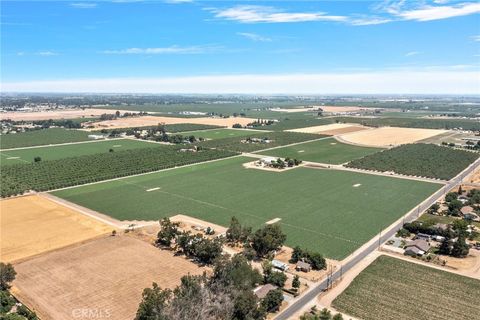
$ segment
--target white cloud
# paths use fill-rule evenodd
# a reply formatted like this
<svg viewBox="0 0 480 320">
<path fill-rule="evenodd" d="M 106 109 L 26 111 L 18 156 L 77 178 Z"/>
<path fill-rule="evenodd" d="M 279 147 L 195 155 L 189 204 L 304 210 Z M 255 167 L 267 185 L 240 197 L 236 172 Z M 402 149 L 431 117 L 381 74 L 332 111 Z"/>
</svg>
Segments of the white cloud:
<svg viewBox="0 0 480 320">
<path fill-rule="evenodd" d="M 390 70 L 379 72 L 323 73 L 318 74 L 242 75 L 148 78 L 73 79 L 69 80 L 13 82 L 3 82 L 2 92 L 87 92 L 110 93 L 207 93 L 286 94 L 396 94 L 478 94 L 480 87 L 480 80 L 478 76 L 478 70 L 459 70 L 447 69 L 441 70 L 433 69 L 420 71 L 400 70 Z"/>
<path fill-rule="evenodd" d="M 20 56 L 24 56 L 25 54 L 25 52 L 17 52 L 17 54 L 15 55 Z"/>
<path fill-rule="evenodd" d="M 344 21 L 348 18 L 341 16 L 328 15 L 323 12 L 285 12 L 270 6 L 246 5 L 241 5 L 224 9 L 208 9 L 215 13 L 215 17 L 218 18 L 236 21 L 243 23 L 288 23 L 297 22 L 320 21 Z"/>
<path fill-rule="evenodd" d="M 480 35 L 474 35 L 476 36 L 471 36 L 472 40 L 476 42 L 480 42 Z"/>
<path fill-rule="evenodd" d="M 480 13 L 480 3 L 462 3 L 457 5 L 445 6 L 433 6 L 427 5 L 412 9 L 402 10 L 401 6 L 395 7 L 391 7 L 388 11 L 392 14 L 401 18 L 405 20 L 426 21 L 430 21 L 450 18 L 468 15 L 478 13 Z"/>
<path fill-rule="evenodd" d="M 123 54 L 127 55 L 140 54 L 146 55 L 169 54 L 200 54 L 218 51 L 222 47 L 206 46 L 193 46 L 187 47 L 172 46 L 168 47 L 146 48 L 129 48 L 117 50 L 106 50 L 101 53 L 108 54 Z"/>
<path fill-rule="evenodd" d="M 70 3 L 70 6 L 74 8 L 83 9 L 89 9 L 96 8 L 97 6 L 97 4 L 92 2 L 81 2 L 77 3 Z"/>
<path fill-rule="evenodd" d="M 272 39 L 258 34 L 252 33 L 242 32 L 238 32 L 237 35 L 241 36 L 253 41 L 258 42 L 271 42 L 272 40 Z"/>
<path fill-rule="evenodd" d="M 412 51 L 407 53 L 404 55 L 407 57 L 415 56 L 420 54 L 420 52 L 416 51 Z"/>
<path fill-rule="evenodd" d="M 392 20 L 388 18 L 378 17 L 366 17 L 364 18 L 356 18 L 349 20 L 349 23 L 352 25 L 356 26 L 373 25 L 377 25 L 387 23 L 392 21 Z"/>
<path fill-rule="evenodd" d="M 51 51 L 40 51 L 36 53 L 36 55 L 45 56 L 57 56 L 58 54 L 58 53 Z"/>
</svg>

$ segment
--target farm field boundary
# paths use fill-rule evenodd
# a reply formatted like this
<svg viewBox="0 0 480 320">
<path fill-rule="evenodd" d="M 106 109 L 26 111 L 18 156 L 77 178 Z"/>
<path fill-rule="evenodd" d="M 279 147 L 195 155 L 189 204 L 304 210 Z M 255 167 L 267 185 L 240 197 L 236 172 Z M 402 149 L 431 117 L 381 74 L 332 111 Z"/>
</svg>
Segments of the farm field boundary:
<svg viewBox="0 0 480 320">
<path fill-rule="evenodd" d="M 279 222 L 287 234 L 287 246 L 299 245 L 320 251 L 329 257 L 340 260 L 369 240 L 381 229 L 386 227 L 440 187 L 437 184 L 336 170 L 313 170 L 301 167 L 278 174 L 274 172 L 244 169 L 242 164 L 251 160 L 245 157 L 234 157 L 218 161 L 130 178 L 56 191 L 53 195 L 120 220 L 141 220 L 154 221 L 166 216 L 182 214 L 221 225 L 227 226 L 233 214 L 253 228 L 275 218 L 282 218 Z M 373 219 L 368 219 L 358 212 L 368 212 Z M 237 201 L 240 194 L 249 201 Z M 309 205 L 297 207 L 300 202 Z M 325 182 L 318 186 L 318 181 Z M 146 192 L 152 188 L 156 191 Z"/>
</svg>

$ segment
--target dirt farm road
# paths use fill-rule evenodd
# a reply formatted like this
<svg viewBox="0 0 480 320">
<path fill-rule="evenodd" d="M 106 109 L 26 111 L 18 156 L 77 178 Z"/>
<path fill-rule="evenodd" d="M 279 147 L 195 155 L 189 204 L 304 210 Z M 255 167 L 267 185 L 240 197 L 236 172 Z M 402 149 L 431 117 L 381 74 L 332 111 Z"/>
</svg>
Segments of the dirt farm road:
<svg viewBox="0 0 480 320">
<path fill-rule="evenodd" d="M 402 226 L 404 222 L 410 222 L 414 220 L 440 198 L 458 184 L 475 170 L 480 167 L 480 157 L 463 171 L 424 201 L 390 226 L 345 259 L 345 263 L 336 271 L 315 286 L 310 288 L 307 292 L 297 298 L 285 309 L 274 318 L 277 320 L 286 320 L 291 318 L 306 305 L 316 298 L 321 293 L 329 288 L 332 283 L 340 279 L 344 273 L 350 270 L 370 254 L 376 250 L 383 243 L 395 234 L 398 229 Z"/>
</svg>

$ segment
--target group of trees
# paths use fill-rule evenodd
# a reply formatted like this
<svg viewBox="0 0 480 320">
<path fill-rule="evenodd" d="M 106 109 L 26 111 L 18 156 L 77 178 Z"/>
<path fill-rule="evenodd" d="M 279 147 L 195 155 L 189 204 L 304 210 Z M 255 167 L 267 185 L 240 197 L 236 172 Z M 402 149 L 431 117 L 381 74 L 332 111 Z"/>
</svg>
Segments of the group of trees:
<svg viewBox="0 0 480 320">
<path fill-rule="evenodd" d="M 302 163 L 302 161 L 295 158 L 296 159 L 292 159 L 287 157 L 283 160 L 280 158 L 279 157 L 276 161 L 272 161 L 272 162 L 270 165 L 274 168 L 283 169 L 286 167 L 292 167 L 297 166 Z"/>
<path fill-rule="evenodd" d="M 54 160 L 16 164 L 2 167 L 0 174 L 1 178 L 1 196 L 6 197 L 19 194 L 29 190 L 42 191 L 82 184 L 130 175 L 148 172 L 210 160 L 232 156 L 236 153 L 223 150 L 204 150 L 197 152 L 180 152 L 175 146 L 159 146 L 139 149 L 88 155 Z"/>
<path fill-rule="evenodd" d="M 453 233 L 447 233 L 439 248 L 439 253 L 445 255 L 450 255 L 459 258 L 463 258 L 467 256 L 469 252 L 469 246 L 466 242 L 466 237 L 476 236 L 471 234 L 469 236 L 467 233 L 468 222 L 461 220 L 456 220 L 453 224 Z"/>
<path fill-rule="evenodd" d="M 262 275 L 253 267 L 243 255 L 235 255 L 232 259 L 222 256 L 215 261 L 212 275 L 193 276 L 189 275 L 183 277 L 179 286 L 172 290 L 160 288 L 155 282 L 151 288 L 147 288 L 143 291 L 142 298 L 135 320 L 149 320 L 153 319 L 172 320 L 208 319 L 243 319 L 258 320 L 265 319 L 267 312 L 277 311 L 284 298 L 280 289 L 270 291 L 265 298 L 259 300 L 252 291 L 262 280 Z"/>
<path fill-rule="evenodd" d="M 212 264 L 222 253 L 223 238 L 217 238 L 219 237 L 211 239 L 207 238 L 200 234 L 193 234 L 188 231 L 181 232 L 178 228 L 179 224 L 170 220 L 169 218 L 163 218 L 160 222 L 161 228 L 157 235 L 157 244 L 168 247 L 171 247 L 173 243 L 177 251 L 194 258 L 200 263 L 205 264 Z"/>
<path fill-rule="evenodd" d="M 244 255 L 251 259 L 255 257 L 265 257 L 280 249 L 286 240 L 286 236 L 283 232 L 278 224 L 268 224 L 252 233 L 251 227 L 242 226 L 236 217 L 232 217 L 229 228 L 227 230 L 226 235 L 226 239 L 229 244 L 234 245 L 241 244 L 244 248 Z"/>
<path fill-rule="evenodd" d="M 46 129 L 54 126 L 57 127 L 61 127 L 69 129 L 78 129 L 82 127 L 81 125 L 81 121 L 75 121 L 68 119 L 64 119 L 54 120 L 50 119 L 48 120 L 34 121 L 33 124 L 41 127 L 41 129 Z"/>
<path fill-rule="evenodd" d="M 272 264 L 269 260 L 265 260 L 262 264 L 263 273 L 263 277 L 264 283 L 268 283 L 276 286 L 280 288 L 284 287 L 287 280 L 287 278 L 286 274 L 282 272 L 274 271 L 273 268 Z"/>
<path fill-rule="evenodd" d="M 11 264 L 6 264 L 0 261 L 0 319 L 5 320 L 39 320 L 36 314 L 23 305 L 18 305 L 14 313 L 12 310 L 13 306 L 17 304 L 17 300 L 12 296 L 8 290 L 10 289 L 11 285 L 16 276 L 16 272 Z"/>
<path fill-rule="evenodd" d="M 265 126 L 271 125 L 275 123 L 273 120 L 267 120 L 257 119 L 257 120 L 251 123 L 247 124 L 247 127 L 251 127 L 255 128 Z"/>
<path fill-rule="evenodd" d="M 407 144 L 380 152 L 358 159 L 352 161 L 346 166 L 363 169 L 382 171 L 392 171 L 401 174 L 448 180 L 454 177 L 479 157 L 478 153 L 461 150 L 452 149 L 432 144 L 422 144 Z"/>
<path fill-rule="evenodd" d="M 114 114 L 108 113 L 101 114 L 99 118 L 100 121 L 111 120 L 113 120 L 119 118 L 132 117 L 145 115 L 148 113 L 141 111 L 137 113 L 125 112 L 122 115 L 121 113 L 118 109 Z"/>
<path fill-rule="evenodd" d="M 307 250 L 301 248 L 297 246 L 293 249 L 291 257 L 292 258 L 288 261 L 291 263 L 296 263 L 299 261 L 303 261 L 310 264 L 313 270 L 321 270 L 326 269 L 327 266 L 325 258 L 320 253 Z"/>
</svg>

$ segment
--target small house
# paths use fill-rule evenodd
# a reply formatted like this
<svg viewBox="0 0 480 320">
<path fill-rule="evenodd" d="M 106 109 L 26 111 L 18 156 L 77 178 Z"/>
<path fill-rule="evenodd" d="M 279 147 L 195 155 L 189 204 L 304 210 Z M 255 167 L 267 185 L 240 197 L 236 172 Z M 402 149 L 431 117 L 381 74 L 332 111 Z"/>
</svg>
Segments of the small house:
<svg viewBox="0 0 480 320">
<path fill-rule="evenodd" d="M 405 246 L 405 248 L 404 254 L 406 255 L 413 256 L 423 256 L 430 248 L 430 244 L 426 241 L 423 239 L 418 239 L 411 241 Z"/>
<path fill-rule="evenodd" d="M 473 213 L 474 209 L 470 206 L 465 206 L 460 209 L 460 210 L 463 215 L 464 215 L 468 214 Z"/>
<path fill-rule="evenodd" d="M 253 291 L 255 295 L 256 295 L 258 299 L 262 299 L 271 291 L 277 289 L 277 287 L 271 284 L 265 284 L 254 289 Z"/>
<path fill-rule="evenodd" d="M 310 264 L 303 261 L 298 261 L 295 268 L 298 271 L 306 272 L 310 272 L 312 268 Z"/>
</svg>

